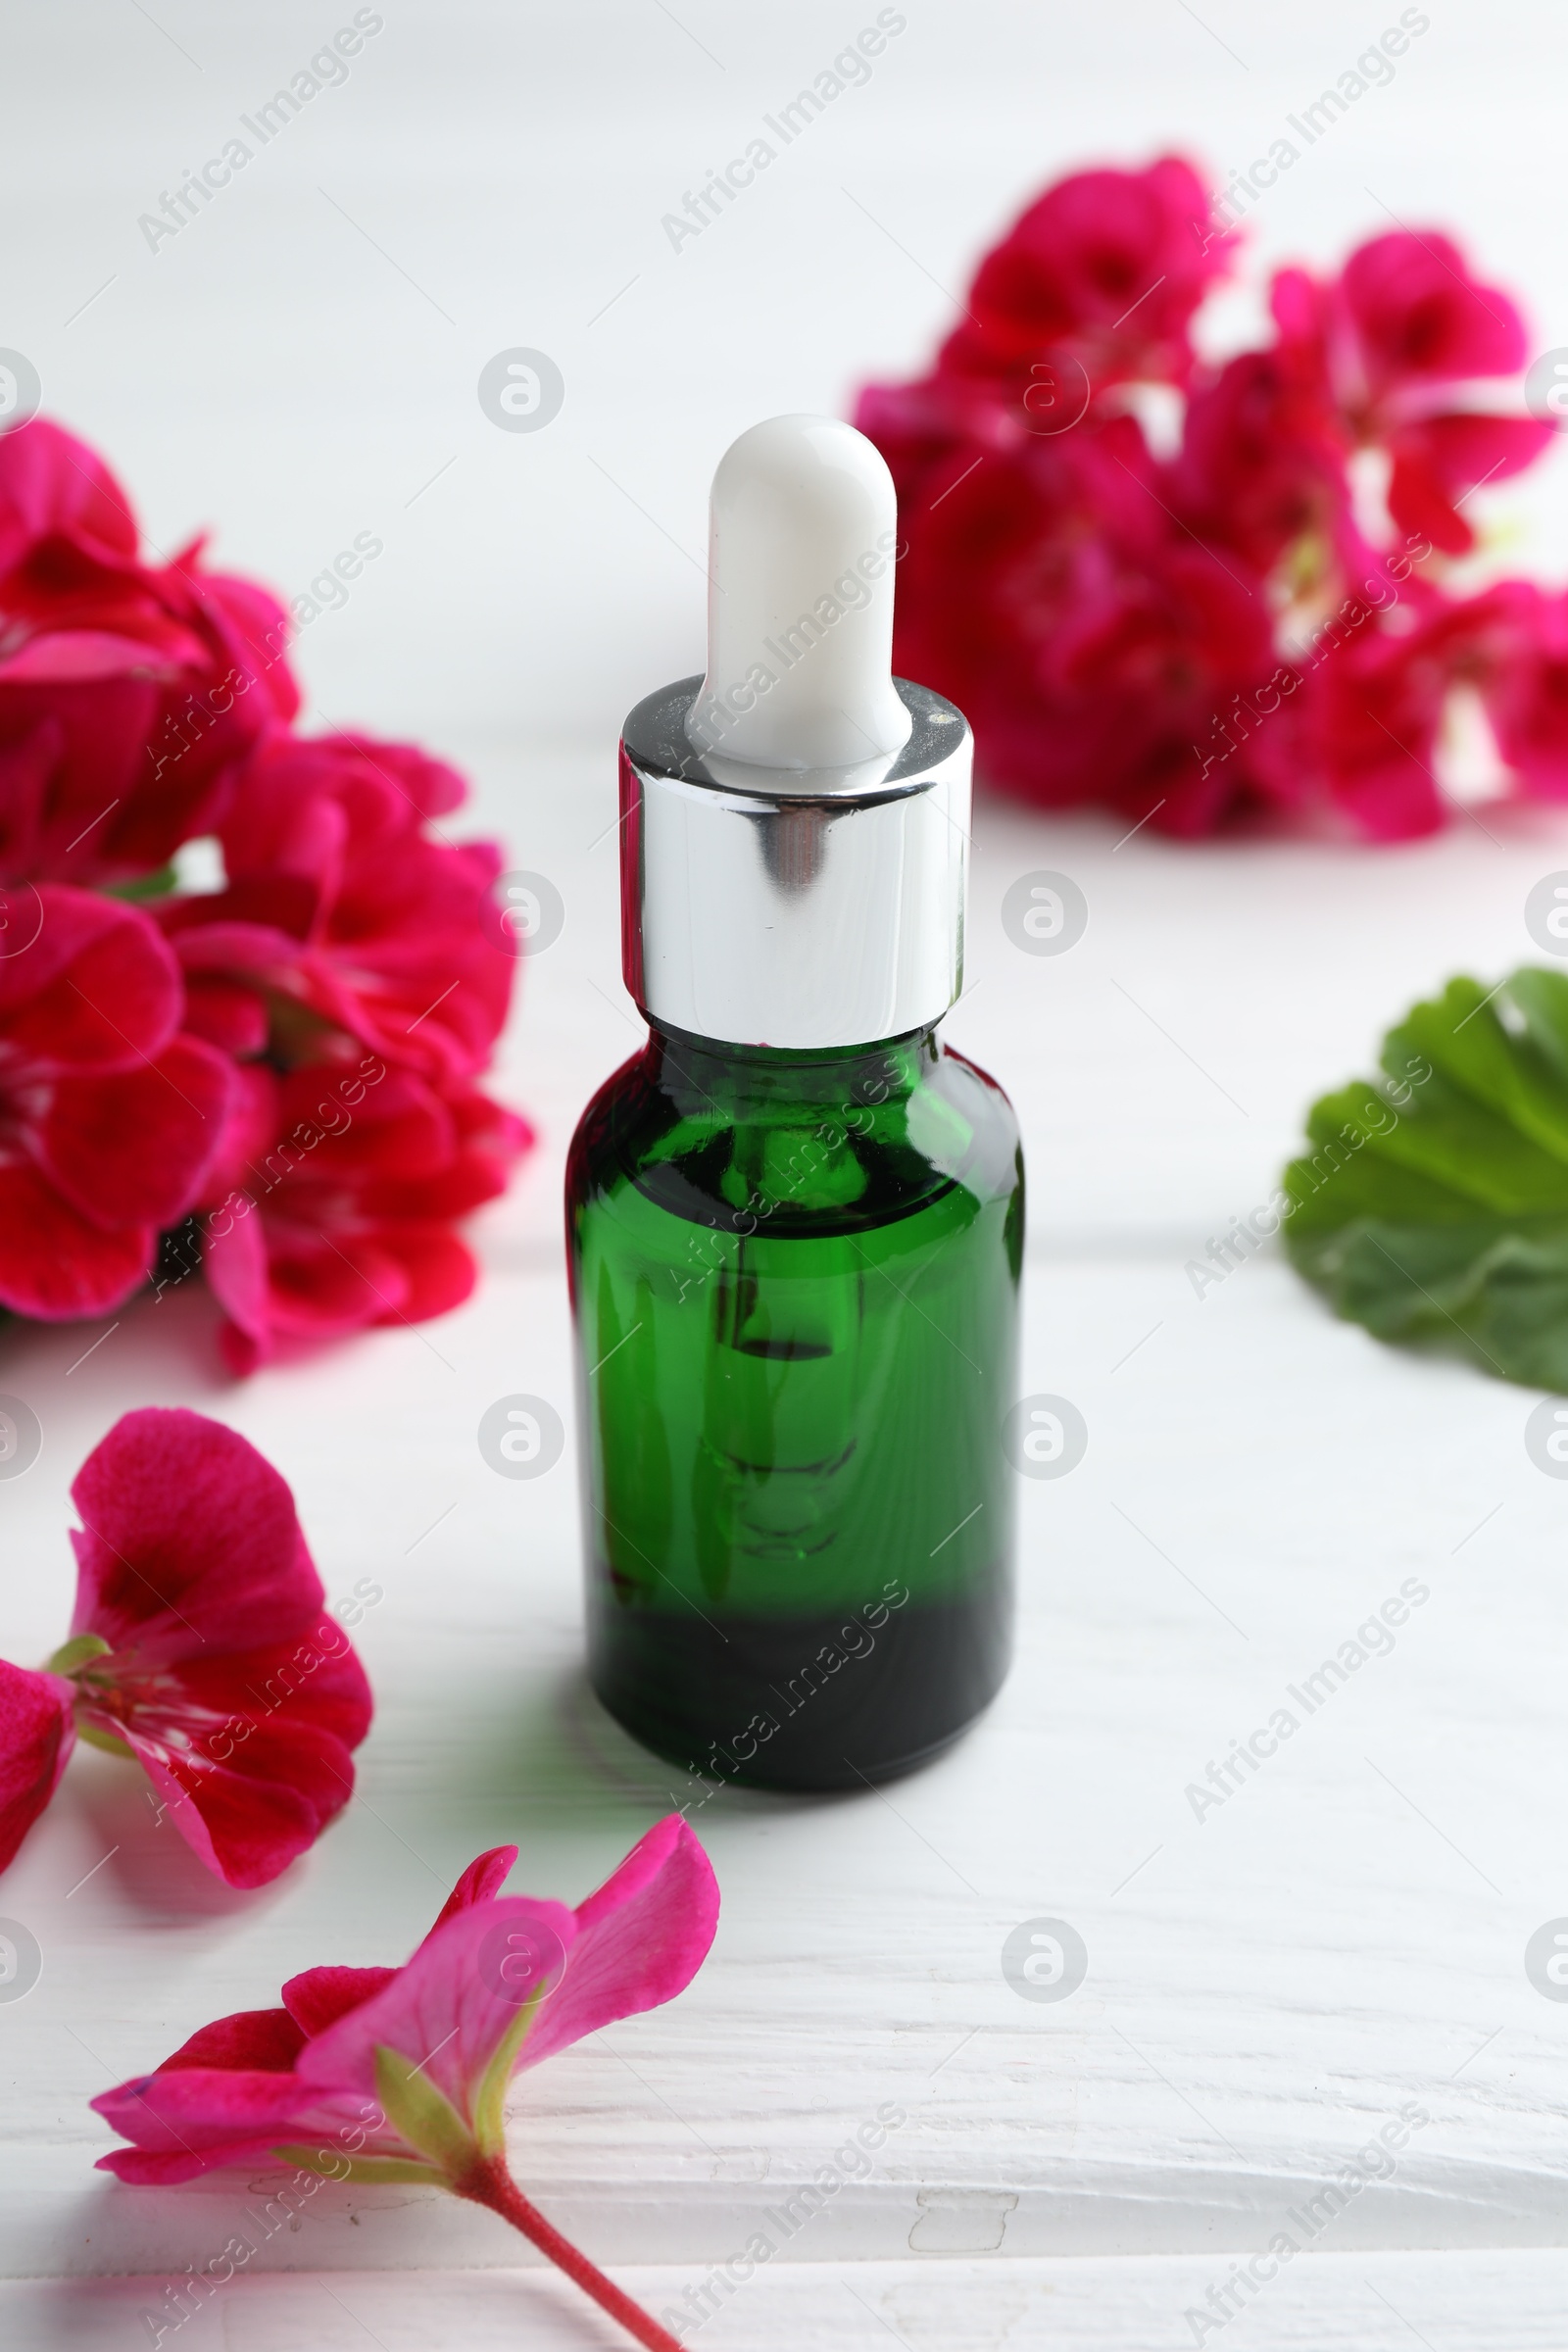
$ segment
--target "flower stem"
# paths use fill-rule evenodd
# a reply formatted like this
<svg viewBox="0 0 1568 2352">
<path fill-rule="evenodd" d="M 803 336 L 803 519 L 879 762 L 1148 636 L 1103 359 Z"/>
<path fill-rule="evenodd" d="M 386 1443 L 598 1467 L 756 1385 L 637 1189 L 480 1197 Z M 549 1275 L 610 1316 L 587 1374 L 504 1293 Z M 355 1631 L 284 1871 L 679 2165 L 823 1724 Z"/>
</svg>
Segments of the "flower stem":
<svg viewBox="0 0 1568 2352">
<path fill-rule="evenodd" d="M 485 2160 L 454 2185 L 457 2193 L 484 2205 L 514 2226 L 650 2352 L 682 2352 L 677 2338 L 633 2301 L 554 2227 L 520 2191 L 500 2160 Z"/>
</svg>

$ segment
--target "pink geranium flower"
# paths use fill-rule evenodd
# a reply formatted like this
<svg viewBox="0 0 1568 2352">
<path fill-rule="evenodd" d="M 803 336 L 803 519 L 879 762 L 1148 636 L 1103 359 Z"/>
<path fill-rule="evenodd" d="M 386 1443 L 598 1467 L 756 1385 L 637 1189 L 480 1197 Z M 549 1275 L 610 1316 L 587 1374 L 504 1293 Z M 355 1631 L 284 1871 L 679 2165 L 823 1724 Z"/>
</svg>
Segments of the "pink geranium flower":
<svg viewBox="0 0 1568 2352">
<path fill-rule="evenodd" d="M 1568 765 L 1563 616 L 1553 602 L 1517 582 L 1469 600 L 1449 586 L 1446 564 L 1476 545 L 1474 494 L 1518 474 L 1550 446 L 1554 424 L 1514 411 L 1500 381 L 1520 369 L 1530 345 L 1519 308 L 1440 232 L 1398 230 L 1367 240 L 1333 277 L 1288 266 L 1270 281 L 1271 343 L 1207 366 L 1192 336 L 1196 314 L 1235 245 L 1190 166 L 1166 157 L 1143 172 L 1075 172 L 1046 190 L 979 265 L 958 324 L 922 376 L 861 391 L 856 419 L 885 454 L 898 487 L 902 538 L 894 666 L 954 696 L 973 720 L 979 775 L 1047 808 L 1094 800 L 1165 832 L 1191 837 L 1234 821 L 1302 819 L 1388 840 L 1429 831 L 1446 820 L 1439 749 L 1455 686 L 1478 690 L 1519 796 L 1561 797 Z"/>
<path fill-rule="evenodd" d="M 86 1459 L 71 1491 L 84 1526 L 71 1535 L 79 1569 L 71 1638 L 39 1673 L 0 1662 L 0 1869 L 50 1799 L 77 1736 L 140 1762 L 168 1806 L 168 1817 L 208 1868 L 236 1887 L 253 1887 L 275 1878 L 342 1809 L 354 1788 L 351 1750 L 363 1740 L 372 1716 L 368 1684 L 343 1629 L 329 1616 L 287 1484 L 239 1434 L 188 1410 L 142 1409 L 125 1415 Z"/>
<path fill-rule="evenodd" d="M 202 1197 L 202 1262 L 225 1315 L 223 1352 L 241 1373 L 285 1351 L 373 1325 L 420 1321 L 461 1304 L 476 1281 L 475 1263 L 453 1222 L 501 1191 L 532 1131 L 474 1087 L 505 1018 L 517 962 L 497 945 L 491 886 L 501 859 L 494 845 L 430 839 L 427 827 L 466 797 L 461 776 L 412 746 L 342 735 L 305 743 L 276 734 L 257 751 L 221 835 L 225 887 L 165 903 L 157 916 L 185 973 L 188 1027 L 236 1060 L 233 1110 Z"/>
<path fill-rule="evenodd" d="M 323 1060 L 280 1073 L 261 1063 L 241 1064 L 239 1109 L 208 1188 L 201 1252 L 209 1284 L 227 1317 L 221 1344 L 231 1368 L 245 1374 L 288 1348 L 374 1326 L 418 1321 L 449 1311 L 468 1298 L 476 1279 L 476 1261 L 451 1222 L 503 1191 L 512 1165 L 533 1138 L 525 1122 L 466 1083 L 442 1087 L 371 1054 L 341 1063 Z"/>
<path fill-rule="evenodd" d="M 1348 257 L 1334 295 L 1335 329 L 1354 344 L 1355 361 L 1369 395 L 1377 398 L 1423 383 L 1438 384 L 1513 374 L 1526 363 L 1529 342 L 1517 306 L 1504 289 L 1477 280 L 1459 247 L 1440 230 L 1392 230 L 1364 243 Z"/>
<path fill-rule="evenodd" d="M 233 1082 L 229 1064 L 212 1046 L 180 1033 L 183 1004 L 179 969 L 168 946 L 143 911 L 88 892 L 48 885 L 5 894 L 0 944 L 0 1303 L 35 1317 L 56 1319 L 98 1314 L 122 1302 L 146 1277 L 161 1230 L 182 1218 L 197 1198 L 225 1132 Z"/>
<path fill-rule="evenodd" d="M 306 2177 L 433 2184 L 489 2207 L 526 2235 L 654 2352 L 672 2352 L 675 2340 L 559 2234 L 512 2180 L 506 2157 L 503 2109 L 513 2076 L 613 2021 L 669 2001 L 689 1984 L 712 1942 L 718 1908 L 717 1884 L 698 1839 L 675 1815 L 651 1830 L 605 1885 L 577 1908 L 500 1892 L 517 1852 L 512 1845 L 480 1855 L 464 1874 L 432 1930 L 403 1968 L 315 1967 L 283 1985 L 281 2008 L 234 2014 L 203 2028 L 157 2069 L 95 2099 L 92 2106 L 133 2145 L 103 2155 L 99 2166 L 136 2183 L 185 2182 L 219 2167 L 292 2163 Z"/>
<path fill-rule="evenodd" d="M 1072 358 L 1097 386 L 1129 377 L 1183 379 L 1191 363 L 1188 323 L 1209 284 L 1227 270 L 1236 240 L 1209 228 L 1209 199 L 1189 162 L 1165 156 L 1141 172 L 1098 169 L 1069 175 L 1037 198 L 984 259 L 970 288 L 963 320 L 944 346 L 938 368 L 955 375 L 1018 373 L 1027 382 L 1032 364 L 1053 355 Z"/>
<path fill-rule="evenodd" d="M 516 965 L 491 944 L 486 922 L 501 856 L 492 842 L 454 844 L 427 837 L 426 823 L 460 805 L 466 788 L 456 771 L 410 746 L 346 735 L 301 741 L 277 731 L 258 748 L 220 833 L 227 887 L 220 894 L 173 902 L 160 913 L 186 972 L 194 1016 L 240 1022 L 230 1050 L 244 1052 L 246 1034 L 280 1034 L 291 1060 L 319 1025 L 328 1023 L 403 1065 L 438 1081 L 470 1076 L 485 1063 L 505 1019 Z M 259 1005 L 247 1033 L 236 996 Z"/>
<path fill-rule="evenodd" d="M 294 715 L 299 698 L 283 655 L 288 621 L 277 602 L 252 583 L 203 570 L 200 541 L 152 565 L 140 554 L 135 516 L 123 488 L 94 451 L 56 425 L 37 419 L 0 435 L 0 877 L 90 884 L 133 878 L 161 865 L 181 842 L 213 823 L 225 806 L 240 760 L 264 728 Z"/>
<path fill-rule="evenodd" d="M 261 586 L 206 570 L 199 538 L 172 557 L 144 547 L 126 492 L 96 452 L 57 425 L 36 418 L 0 435 L 0 1308 L 56 1320 L 116 1309 L 155 1271 L 178 1281 L 205 1265 L 225 1316 L 220 1346 L 236 1371 L 375 1323 L 417 1321 L 457 1306 L 477 1277 L 454 1221 L 502 1189 L 531 1131 L 477 1089 L 505 1018 L 518 965 L 492 896 L 502 853 L 492 841 L 453 842 L 440 828 L 468 789 L 454 768 L 415 747 L 349 732 L 302 741 L 291 732 L 299 698 L 285 659 L 289 618 Z M 216 851 L 222 879 L 204 887 Z"/>
<path fill-rule="evenodd" d="M 1476 540 L 1473 523 L 1458 508 L 1476 486 L 1507 478 L 1533 464 L 1552 441 L 1554 426 L 1537 418 L 1455 402 L 1454 386 L 1516 374 L 1528 353 L 1523 318 L 1506 292 L 1474 279 L 1458 247 L 1439 231 L 1400 231 L 1374 238 L 1351 253 L 1339 279 L 1319 283 L 1298 268 L 1278 271 L 1270 293 L 1284 360 L 1318 374 L 1322 414 L 1334 421 L 1347 447 L 1381 447 L 1391 464 L 1387 502 L 1393 523 L 1451 555 L 1467 552 Z"/>
</svg>

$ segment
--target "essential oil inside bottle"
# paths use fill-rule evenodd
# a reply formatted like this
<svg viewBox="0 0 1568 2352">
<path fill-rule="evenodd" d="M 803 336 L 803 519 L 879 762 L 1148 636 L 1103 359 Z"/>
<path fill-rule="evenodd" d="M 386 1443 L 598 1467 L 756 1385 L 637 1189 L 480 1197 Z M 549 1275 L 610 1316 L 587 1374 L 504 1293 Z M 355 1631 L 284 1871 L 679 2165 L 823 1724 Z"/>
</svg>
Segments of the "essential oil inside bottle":
<svg viewBox="0 0 1568 2352">
<path fill-rule="evenodd" d="M 800 1788 L 852 1786 L 902 1772 L 949 1742 L 994 1695 L 1008 1663 L 1011 1615 L 1011 1481 L 1000 1441 L 1012 1385 L 1023 1198 L 1016 1131 L 1004 1097 L 931 1031 L 853 1056 L 719 1052 L 695 1038 L 658 1033 L 590 1106 L 574 1149 L 567 1195 L 580 1337 L 591 1675 L 600 1696 L 628 1729 L 673 1762 L 713 1776 Z"/>
</svg>

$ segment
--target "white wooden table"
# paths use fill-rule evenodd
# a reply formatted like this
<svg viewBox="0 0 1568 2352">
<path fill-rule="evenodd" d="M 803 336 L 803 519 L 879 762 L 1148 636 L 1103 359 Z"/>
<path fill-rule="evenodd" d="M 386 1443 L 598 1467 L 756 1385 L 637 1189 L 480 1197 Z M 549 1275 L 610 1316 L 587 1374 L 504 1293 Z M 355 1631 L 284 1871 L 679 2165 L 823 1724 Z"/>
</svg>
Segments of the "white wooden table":
<svg viewBox="0 0 1568 2352">
<path fill-rule="evenodd" d="M 989 813 L 981 824 L 974 892 L 976 987 L 953 1033 L 1012 1082 L 1033 1154 L 1024 1389 L 1069 1395 L 1089 1420 L 1089 1453 L 1066 1480 L 1024 1483 L 1020 1662 L 990 1718 L 950 1758 L 885 1793 L 808 1803 L 719 1790 L 694 1813 L 725 1891 L 715 1954 L 678 2006 L 611 2031 L 522 2082 L 514 2119 L 518 2175 L 606 2261 L 652 2266 L 661 2308 L 725 2259 L 885 2101 L 907 2111 L 869 2178 L 845 2186 L 734 2303 L 734 2342 L 875 2339 L 847 2286 L 915 2342 L 992 2344 L 1037 2309 L 1066 2343 L 1191 2341 L 1181 2312 L 1269 2240 L 1409 2100 L 1427 2112 L 1390 2177 L 1358 2194 L 1235 2330 L 1267 2344 L 1339 2324 L 1360 2344 L 1397 2340 L 1372 2290 L 1444 2342 L 1494 2343 L 1499 2278 L 1553 2312 L 1568 2281 L 1562 2104 L 1568 2016 L 1525 1980 L 1525 1938 L 1562 1909 L 1562 1491 L 1525 1456 L 1527 1396 L 1452 1365 L 1404 1358 L 1331 1321 L 1276 1257 L 1255 1260 L 1199 1300 L 1182 1268 L 1228 1214 L 1264 1199 L 1311 1087 L 1358 1065 L 1372 1020 L 1457 956 L 1490 972 L 1516 953 L 1522 896 L 1550 851 L 1462 835 L 1396 860 L 1294 850 L 1181 851 Z M 5 1376 L 44 1421 L 45 1454 L 7 1494 L 10 1648 L 43 1653 L 67 1609 L 66 1485 L 126 1395 L 198 1403 L 244 1428 L 290 1476 L 330 1592 L 373 1576 L 387 1595 L 359 1630 L 381 1702 L 354 1807 L 303 1868 L 259 1897 L 217 1889 L 111 1758 L 82 1755 L 2 1889 L 46 1952 L 37 1989 L 0 2014 L 10 2102 L 0 2253 L 7 2274 L 93 2278 L 65 2298 L 82 2342 L 110 2341 L 136 2296 L 101 2275 L 182 2269 L 223 2243 L 250 2191 L 238 2176 L 172 2192 L 125 2191 L 87 2170 L 105 2137 L 84 2102 L 221 2010 L 260 2003 L 311 1960 L 401 1958 L 473 1850 L 515 1837 L 525 1886 L 578 1898 L 651 1819 L 695 1791 L 618 1733 L 582 1685 L 571 1459 L 534 1483 L 496 1478 L 474 1442 L 483 1407 L 517 1390 L 568 1403 L 566 1318 L 557 1232 L 560 1157 L 574 1101 L 633 1038 L 615 999 L 609 844 L 586 850 L 611 805 L 608 760 L 551 759 L 535 838 L 571 909 L 564 938 L 535 967 L 508 1067 L 549 1137 L 515 1193 L 483 1221 L 488 1286 L 471 1307 L 422 1335 L 392 1333 L 236 1390 L 203 1378 L 205 1310 L 145 1305 L 73 1373 L 95 1329 L 13 1337 Z M 417 2194 L 328 2189 L 253 2269 L 318 2272 L 389 2345 L 425 2310 L 466 2343 L 484 2315 L 537 2308 L 480 2276 L 518 2252 L 490 2217 Z M 1263 1771 L 1200 1820 L 1184 1792 L 1411 1576 L 1431 1598 Z M 1004 883 L 1039 861 L 1073 872 L 1093 909 L 1085 941 L 1059 960 L 1021 956 L 995 920 Z M 1005 1936 L 1036 1917 L 1066 1918 L 1089 1945 L 1088 1981 L 1061 2004 L 1026 2003 L 1002 1976 Z M 289 2340 L 306 2289 L 253 2278 L 187 2340 L 262 2347 Z M 408 2303 L 387 2271 L 442 2273 Z"/>
<path fill-rule="evenodd" d="M 977 826 L 969 989 L 950 1035 L 1007 1083 L 1023 1116 L 1032 1184 L 1024 1391 L 1068 1395 L 1088 1418 L 1088 1455 L 1065 1480 L 1023 1483 L 1019 1664 L 989 1719 L 946 1760 L 887 1792 L 812 1802 L 718 1791 L 694 1814 L 724 1889 L 715 1952 L 683 2000 L 572 2050 L 518 2086 L 512 2148 L 523 2185 L 656 2310 L 678 2304 L 886 2101 L 906 2113 L 866 2180 L 850 2182 L 700 2332 L 714 2349 L 1184 2346 L 1201 2306 L 1409 2102 L 1430 2119 L 1219 2334 L 1228 2347 L 1560 2347 L 1568 2337 L 1568 2013 L 1526 1981 L 1526 1938 L 1568 1908 L 1563 1550 L 1568 1493 L 1526 1458 L 1527 1394 L 1337 1326 L 1271 1250 L 1197 1298 L 1183 1265 L 1271 1191 L 1312 1095 L 1364 1067 L 1385 1022 L 1455 968 L 1496 975 L 1529 956 L 1523 897 L 1568 851 L 1552 820 L 1499 818 L 1398 853 L 1253 845 L 1195 851 L 990 807 Z M 90 2170 L 108 2139 L 86 2100 L 312 1961 L 402 1958 L 476 1849 L 514 1838 L 522 1887 L 576 1900 L 687 1788 L 610 1724 L 583 1687 L 572 1457 L 535 1483 L 498 1479 L 476 1449 L 479 1415 L 509 1392 L 570 1401 L 558 1199 L 565 1141 L 590 1089 L 638 1040 L 615 965 L 614 721 L 637 694 L 694 665 L 703 482 L 728 434 L 769 408 L 836 404 L 856 369 L 904 365 L 944 322 L 942 295 L 877 242 L 845 249 L 845 185 L 945 279 L 1029 183 L 1101 142 L 1133 157 L 1189 122 L 1220 161 L 1365 44 L 1360 13 L 1331 7 L 1310 39 L 1208 7 L 1249 81 L 1182 12 L 1140 6 L 1141 81 L 1112 36 L 1004 6 L 911 14 L 907 44 L 721 247 L 668 254 L 659 213 L 860 22 L 809 7 L 787 33 L 715 6 L 555 16 L 406 11 L 226 204 L 155 258 L 137 250 L 134 213 L 333 28 L 302 7 L 236 28 L 215 8 L 164 0 L 157 28 L 104 4 L 77 26 L 19 30 L 35 106 L 0 164 L 14 200 L 41 193 L 5 339 L 32 348 L 60 412 L 114 449 L 162 535 L 220 514 L 222 555 L 299 586 L 362 526 L 383 532 L 384 564 L 301 645 L 318 716 L 417 730 L 467 764 L 515 862 L 557 882 L 567 926 L 531 971 L 499 1082 L 544 1134 L 512 1196 L 477 1220 L 486 1282 L 467 1309 L 231 1387 L 217 1375 L 208 1308 L 178 1294 L 107 1324 L 5 1336 L 0 1378 L 43 1422 L 41 1460 L 1 1492 L 0 1653 L 33 1661 L 59 1641 L 70 1597 L 67 1487 L 87 1449 L 131 1402 L 191 1402 L 251 1436 L 290 1478 L 329 1592 L 385 1587 L 359 1632 L 380 1706 L 353 1808 L 302 1867 L 258 1896 L 217 1887 L 111 1758 L 83 1753 L 0 1890 L 44 1948 L 42 1981 L 0 2016 L 0 2337 L 89 2352 L 145 2341 L 167 2278 L 224 2244 L 248 2180 L 132 2192 Z M 609 2344 L 613 2334 L 488 2216 L 420 2193 L 329 2188 L 173 2341 L 182 2352 Z M 1303 186 L 1285 191 L 1265 243 L 1326 251 L 1380 220 L 1365 193 L 1470 222 L 1496 270 L 1549 293 L 1551 144 L 1531 145 L 1527 32 L 1465 7 Z M 1185 1792 L 1411 1577 L 1430 1598 L 1257 1776 L 1199 1820 Z M 511 342 L 556 350 L 569 406 L 538 443 L 494 433 L 471 397 L 477 367 Z M 1072 873 L 1092 907 L 1087 937 L 1061 958 L 1023 956 L 999 926 L 1004 889 L 1037 867 Z M 1023 2001 L 1002 1975 L 1004 1938 L 1036 1918 L 1066 1919 L 1088 1944 L 1087 1981 L 1059 2004 Z M 1527 560 L 1550 567 L 1561 480 L 1516 497 Z M 417 286 L 330 221 L 323 186 Z M 940 125 L 951 170 L 911 160 Z"/>
</svg>

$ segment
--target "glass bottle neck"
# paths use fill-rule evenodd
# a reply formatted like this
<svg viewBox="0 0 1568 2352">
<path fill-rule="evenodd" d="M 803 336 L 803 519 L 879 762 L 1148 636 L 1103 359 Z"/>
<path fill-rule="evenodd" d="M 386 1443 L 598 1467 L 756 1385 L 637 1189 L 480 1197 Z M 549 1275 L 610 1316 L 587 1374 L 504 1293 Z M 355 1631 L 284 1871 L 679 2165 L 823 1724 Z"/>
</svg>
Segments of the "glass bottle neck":
<svg viewBox="0 0 1568 2352">
<path fill-rule="evenodd" d="M 941 1051 L 935 1022 L 896 1039 L 854 1049 L 786 1050 L 732 1046 L 651 1023 L 647 1054 L 655 1082 L 685 1110 L 709 1103 L 735 1120 L 778 1118 L 796 1107 L 836 1109 L 844 1116 L 876 1109 L 907 1098 L 936 1064 Z"/>
</svg>

